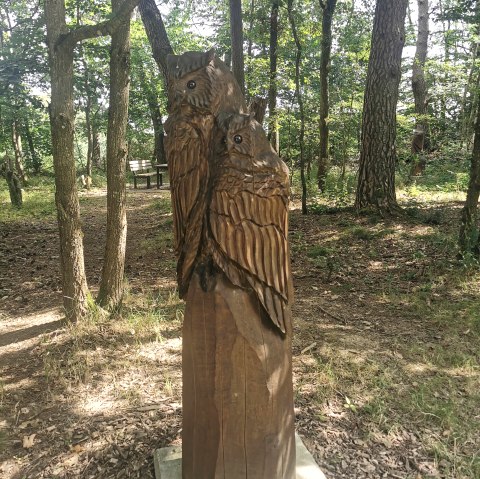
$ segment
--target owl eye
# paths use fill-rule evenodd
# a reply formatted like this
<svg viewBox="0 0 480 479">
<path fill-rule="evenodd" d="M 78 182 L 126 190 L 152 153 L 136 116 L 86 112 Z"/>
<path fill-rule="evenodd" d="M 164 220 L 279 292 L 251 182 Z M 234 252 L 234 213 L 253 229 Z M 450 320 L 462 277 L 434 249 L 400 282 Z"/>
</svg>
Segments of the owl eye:
<svg viewBox="0 0 480 479">
<path fill-rule="evenodd" d="M 237 134 L 237 135 L 234 136 L 233 139 L 236 144 L 238 144 L 242 143 L 243 139 L 242 136 Z"/>
<path fill-rule="evenodd" d="M 193 80 L 191 80 L 187 82 L 187 88 L 192 90 L 195 89 L 196 85 L 196 82 Z"/>
</svg>

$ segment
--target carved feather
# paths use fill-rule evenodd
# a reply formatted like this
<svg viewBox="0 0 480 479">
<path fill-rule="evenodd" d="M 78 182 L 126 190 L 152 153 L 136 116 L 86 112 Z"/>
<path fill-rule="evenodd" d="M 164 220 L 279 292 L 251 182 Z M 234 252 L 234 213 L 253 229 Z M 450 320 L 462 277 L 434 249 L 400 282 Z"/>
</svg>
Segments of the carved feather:
<svg viewBox="0 0 480 479">
<path fill-rule="evenodd" d="M 197 52 L 187 52 L 182 55 L 168 55 L 167 62 L 169 81 L 169 117 L 165 125 L 165 146 L 170 175 L 176 251 L 178 259 L 177 268 L 177 275 L 180 297 L 184 297 L 187 291 L 192 272 L 201 253 L 201 246 L 208 203 L 207 195 L 210 183 L 210 171 L 209 160 L 214 153 L 215 115 L 221 109 L 227 111 L 244 111 L 246 107 L 238 86 L 231 73 L 221 61 L 215 58 L 213 49 L 205 53 Z"/>
<path fill-rule="evenodd" d="M 288 169 L 271 148 L 260 125 L 252 119 L 243 115 L 233 115 L 226 132 L 227 151 L 218 165 L 208 215 L 211 238 L 211 251 L 215 262 L 231 281 L 238 286 L 243 287 L 248 286 L 252 288 L 272 321 L 283 333 L 286 329 L 287 308 L 292 296 L 288 242 L 288 206 L 289 198 Z M 235 143 L 235 135 L 240 135 L 242 139 L 241 143 Z"/>
</svg>

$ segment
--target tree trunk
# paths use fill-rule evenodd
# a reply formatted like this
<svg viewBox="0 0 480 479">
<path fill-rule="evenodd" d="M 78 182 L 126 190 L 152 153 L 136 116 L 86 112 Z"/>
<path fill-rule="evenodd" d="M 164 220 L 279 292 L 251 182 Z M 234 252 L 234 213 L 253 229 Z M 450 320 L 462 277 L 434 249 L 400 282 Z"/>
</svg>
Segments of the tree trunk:
<svg viewBox="0 0 480 479">
<path fill-rule="evenodd" d="M 32 135 L 30 130 L 28 118 L 26 118 L 25 123 L 25 131 L 30 154 L 33 168 L 35 174 L 39 173 L 41 169 L 41 160 L 35 149 Z"/>
<path fill-rule="evenodd" d="M 12 143 L 14 151 L 16 172 L 19 179 L 21 180 L 22 184 L 26 183 L 27 179 L 24 168 L 23 155 L 22 143 L 21 138 L 19 122 L 15 119 L 12 123 Z"/>
<path fill-rule="evenodd" d="M 288 0 L 287 8 L 288 10 L 288 15 L 296 47 L 295 74 L 296 96 L 298 101 L 300 117 L 300 132 L 299 136 L 300 156 L 300 167 L 302 190 L 302 214 L 308 214 L 307 203 L 307 189 L 305 173 L 304 134 L 305 136 L 305 122 L 303 100 L 301 89 L 300 66 L 302 55 L 302 46 L 297 31 L 293 11 L 293 0 Z"/>
<path fill-rule="evenodd" d="M 152 106 L 150 111 L 154 130 L 154 156 L 156 164 L 163 164 L 167 163 L 164 146 L 164 131 L 161 113 L 160 108 L 157 101 L 155 108 Z"/>
<path fill-rule="evenodd" d="M 377 0 L 374 21 L 364 100 L 360 161 L 356 199 L 355 205 L 357 209 L 374 206 L 382 213 L 398 213 L 399 207 L 396 200 L 395 185 L 395 175 L 396 153 L 395 149 L 396 131 L 396 108 L 398 97 L 398 90 L 401 74 L 401 58 L 405 37 L 404 24 L 408 0 Z"/>
<path fill-rule="evenodd" d="M 467 192 L 467 196 L 465 204 L 462 211 L 459 239 L 459 246 L 461 253 L 470 253 L 479 256 L 480 252 L 480 244 L 478 220 L 478 203 L 480 192 L 480 107 L 477 110 L 477 117 L 475 127 L 475 135 L 471 162 L 469 186 Z"/>
<path fill-rule="evenodd" d="M 91 182 L 93 161 L 93 131 L 91 117 L 92 105 L 91 96 L 91 92 L 89 84 L 89 75 L 88 66 L 82 51 L 81 49 L 82 61 L 84 69 L 84 86 L 86 95 L 85 116 L 87 135 L 87 151 L 86 172 L 86 176 L 91 180 L 86 183 L 88 184 L 92 183 Z"/>
<path fill-rule="evenodd" d="M 465 143 L 467 149 L 471 147 L 473 132 L 475 125 L 475 119 L 478 96 L 476 93 L 480 86 L 480 74 L 478 62 L 480 55 L 480 43 L 479 39 L 480 33 L 480 23 L 477 21 L 476 29 L 471 48 L 471 65 L 468 80 L 465 85 L 462 102 L 462 108 L 460 116 L 462 119 L 461 136 Z M 476 18 L 480 18 L 480 0 L 476 0 L 475 5 L 475 12 Z"/>
<path fill-rule="evenodd" d="M 270 19 L 270 47 L 269 49 L 270 65 L 268 99 L 269 119 L 268 124 L 268 137 L 271 144 L 277 153 L 279 153 L 279 145 L 278 122 L 276 106 L 277 94 L 277 70 L 278 48 L 278 24 L 279 0 L 273 0 L 272 5 Z"/>
<path fill-rule="evenodd" d="M 0 166 L 0 176 L 3 176 L 6 180 L 9 190 L 10 199 L 12 206 L 19 208 L 23 206 L 23 199 L 21 187 L 20 182 L 17 176 L 14 171 L 12 158 L 7 155 L 5 155 Z"/>
<path fill-rule="evenodd" d="M 168 54 L 174 54 L 159 10 L 155 3 L 155 0 L 141 0 L 138 6 L 141 16 L 152 50 L 153 56 L 162 74 L 166 85 L 168 84 L 168 79 L 166 58 Z"/>
<path fill-rule="evenodd" d="M 140 79 L 143 90 L 146 96 L 154 131 L 154 153 L 153 155 L 155 163 L 162 164 L 166 163 L 166 157 L 164 147 L 164 132 L 160 107 L 156 93 L 152 89 L 150 85 L 148 84 L 143 66 L 140 66 Z"/>
<path fill-rule="evenodd" d="M 99 133 L 95 125 L 93 123 L 92 128 L 92 162 L 94 166 L 102 170 L 103 166 L 101 163 L 101 155 L 100 144 Z"/>
<path fill-rule="evenodd" d="M 73 43 L 68 41 L 60 41 L 61 36 L 68 32 L 65 20 L 65 7 L 62 0 L 45 0 L 45 15 L 47 27 L 47 39 L 49 51 L 51 86 L 50 121 L 51 125 L 52 147 L 56 190 L 55 197 L 60 240 L 60 261 L 62 276 L 63 301 L 66 315 L 68 319 L 75 321 L 83 317 L 87 311 L 88 288 L 85 274 L 83 248 L 83 236 L 81 228 L 79 203 L 78 199 L 74 153 L 73 65 Z"/>
<path fill-rule="evenodd" d="M 245 94 L 245 77 L 244 68 L 243 45 L 243 28 L 242 15 L 241 0 L 230 0 L 230 27 L 231 37 L 232 59 L 232 72 L 236 80 L 240 87 L 242 94 Z"/>
<path fill-rule="evenodd" d="M 337 0 L 327 0 L 325 4 L 320 0 L 320 5 L 323 10 L 322 27 L 321 55 L 320 66 L 320 103 L 319 107 L 320 123 L 319 134 L 320 132 L 320 143 L 317 182 L 319 190 L 324 192 L 329 163 L 328 147 L 329 135 L 328 116 L 329 112 L 328 83 L 328 77 L 330 66 L 330 59 L 332 39 L 332 20 Z"/>
<path fill-rule="evenodd" d="M 262 124 L 264 119 L 265 114 L 267 105 L 267 99 L 258 96 L 254 96 L 251 100 L 248 106 L 249 112 L 254 114 L 254 118 L 258 123 Z"/>
<path fill-rule="evenodd" d="M 119 27 L 112 33 L 110 65 L 110 91 L 107 142 L 107 225 L 106 246 L 100 288 L 97 300 L 99 304 L 111 310 L 121 305 L 124 289 L 124 271 L 127 229 L 126 206 L 126 167 L 127 155 L 126 132 L 128 116 L 130 61 L 130 16 L 127 16 Z M 121 4 L 122 0 L 112 0 L 112 13 L 116 14 Z"/>
<path fill-rule="evenodd" d="M 425 162 L 422 152 L 429 149 L 429 142 L 427 112 L 427 92 L 424 71 L 428 48 L 429 22 L 428 15 L 428 0 L 418 0 L 418 32 L 416 46 L 416 51 L 412 71 L 412 87 L 415 105 L 416 122 L 414 134 L 412 140 L 411 151 L 415 156 L 412 168 L 412 176 L 422 174 L 425 168 Z"/>
</svg>

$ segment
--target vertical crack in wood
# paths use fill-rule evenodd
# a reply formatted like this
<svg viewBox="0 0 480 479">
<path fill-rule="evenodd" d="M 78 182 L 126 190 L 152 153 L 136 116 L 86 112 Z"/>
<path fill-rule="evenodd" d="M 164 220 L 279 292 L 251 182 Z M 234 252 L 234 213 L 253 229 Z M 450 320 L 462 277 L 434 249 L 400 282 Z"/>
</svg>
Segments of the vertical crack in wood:
<svg viewBox="0 0 480 479">
<path fill-rule="evenodd" d="M 246 355 L 245 351 L 246 347 L 245 342 L 246 344 L 246 340 L 243 336 L 243 365 L 245 374 L 244 375 L 244 419 L 243 442 L 244 447 L 245 467 L 245 475 L 246 479 L 248 479 L 248 467 L 247 446 L 247 426 L 248 422 L 247 413 L 247 379 L 248 371 L 246 365 Z"/>
</svg>

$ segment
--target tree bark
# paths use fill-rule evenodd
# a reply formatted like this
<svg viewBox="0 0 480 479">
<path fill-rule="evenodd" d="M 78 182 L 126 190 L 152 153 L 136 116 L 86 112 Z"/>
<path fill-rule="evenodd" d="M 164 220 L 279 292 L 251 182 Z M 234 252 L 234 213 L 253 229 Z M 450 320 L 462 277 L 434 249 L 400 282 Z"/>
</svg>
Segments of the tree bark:
<svg viewBox="0 0 480 479">
<path fill-rule="evenodd" d="M 320 0 L 320 5 L 323 10 L 322 27 L 321 55 L 320 66 L 320 103 L 319 107 L 320 123 L 319 134 L 320 132 L 320 142 L 319 157 L 317 177 L 317 184 L 320 191 L 324 192 L 329 163 L 328 147 L 329 137 L 329 128 L 328 124 L 329 104 L 328 76 L 330 67 L 330 61 L 332 38 L 332 20 L 337 0 L 327 0 L 325 4 Z"/>
<path fill-rule="evenodd" d="M 93 132 L 91 116 L 92 106 L 91 91 L 89 83 L 89 72 L 87 63 L 84 56 L 83 49 L 81 49 L 80 52 L 82 56 L 82 61 L 84 69 L 84 78 L 83 78 L 86 97 L 85 114 L 85 118 L 87 134 L 87 150 L 86 173 L 87 177 L 91 179 L 92 175 L 93 157 Z"/>
<path fill-rule="evenodd" d="M 278 123 L 276 104 L 277 96 L 277 71 L 278 49 L 278 24 L 279 2 L 278 0 L 273 0 L 272 5 L 270 19 L 270 45 L 269 49 L 270 65 L 269 79 L 268 102 L 269 115 L 268 126 L 268 137 L 271 144 L 277 153 L 279 153 L 279 146 Z"/>
<path fill-rule="evenodd" d="M 128 116 L 129 87 L 130 79 L 130 16 L 126 17 L 112 35 L 111 44 L 110 71 L 110 93 L 107 138 L 107 225 L 106 246 L 100 287 L 97 299 L 98 304 L 111 310 L 120 306 L 123 297 L 124 287 L 124 272 L 127 229 L 126 206 L 126 169 L 127 155 L 126 132 Z M 112 0 L 112 11 L 115 15 L 121 6 L 122 0 Z"/>
<path fill-rule="evenodd" d="M 150 112 L 150 115 L 154 131 L 154 151 L 153 158 L 156 163 L 161 164 L 166 163 L 166 157 L 164 147 L 164 132 L 162 119 L 159 102 L 156 94 L 148 83 L 143 66 L 140 66 L 140 79 L 144 93 L 145 93 Z"/>
<path fill-rule="evenodd" d="M 28 117 L 25 120 L 25 131 L 30 154 L 31 158 L 32 166 L 35 174 L 38 174 L 40 172 L 42 164 L 41 165 L 41 160 L 35 149 L 34 143 L 29 124 Z"/>
<path fill-rule="evenodd" d="M 416 51 L 412 69 L 412 87 L 415 105 L 416 122 L 415 129 L 412 140 L 411 151 L 415 156 L 412 168 L 412 176 L 421 174 L 425 168 L 425 161 L 422 154 L 424 150 L 429 150 L 429 142 L 427 112 L 427 91 L 424 70 L 428 48 L 429 23 L 428 12 L 428 0 L 418 0 L 418 31 L 416 45 Z"/>
<path fill-rule="evenodd" d="M 6 180 L 9 190 L 10 200 L 13 207 L 21 208 L 23 204 L 23 199 L 21 187 L 20 182 L 18 178 L 13 169 L 13 160 L 6 154 L 0 166 L 0 176 L 3 176 Z"/>
<path fill-rule="evenodd" d="M 139 9 L 141 16 L 152 50 L 153 57 L 162 73 L 166 85 L 168 85 L 168 79 L 166 58 L 168 54 L 173 54 L 174 52 L 169 40 L 160 12 L 157 7 L 154 0 L 141 0 L 139 4 Z"/>
<path fill-rule="evenodd" d="M 112 33 L 121 22 L 124 15 L 128 15 L 137 4 L 139 0 L 125 0 L 117 11 L 109 20 L 96 25 L 86 25 L 69 30 L 66 24 L 65 0 L 45 0 L 45 15 L 47 31 L 51 84 L 50 120 L 51 127 L 52 147 L 56 190 L 55 197 L 59 230 L 63 301 L 67 320 L 76 321 L 85 316 L 88 310 L 88 288 L 85 273 L 83 247 L 83 235 L 81 227 L 74 154 L 73 64 L 74 46 L 79 41 Z"/>
<path fill-rule="evenodd" d="M 307 201 L 307 189 L 305 173 L 305 157 L 304 148 L 305 122 L 303 100 L 301 89 L 300 67 L 302 55 L 302 46 L 298 34 L 293 13 L 293 0 L 288 0 L 287 7 L 289 20 L 296 47 L 295 72 L 295 82 L 296 88 L 295 92 L 299 106 L 300 120 L 299 146 L 300 148 L 300 169 L 302 189 L 302 214 L 308 214 Z"/>
<path fill-rule="evenodd" d="M 100 144 L 99 133 L 95 124 L 92 124 L 92 161 L 93 165 L 98 168 L 103 169 L 104 167 L 101 162 L 101 155 Z"/>
<path fill-rule="evenodd" d="M 16 174 L 23 184 L 26 184 L 27 178 L 25 172 L 24 164 L 23 159 L 23 152 L 21 136 L 19 123 L 16 118 L 12 123 L 12 145 L 14 150 Z"/>
<path fill-rule="evenodd" d="M 398 97 L 398 90 L 401 74 L 401 56 L 405 38 L 404 24 L 408 0 L 377 0 L 372 36 L 371 47 L 365 90 L 362 124 L 360 161 L 356 199 L 355 205 L 357 209 L 374 206 L 382 213 L 394 213 L 399 211 L 395 190 L 395 175 L 396 153 L 395 149 L 396 131 L 396 108 Z"/>
<path fill-rule="evenodd" d="M 241 0 L 230 0 L 230 23 L 231 41 L 232 63 L 232 72 L 236 80 L 240 87 L 242 94 L 245 95 L 245 77 L 244 68 L 243 45 L 243 26 L 242 17 Z"/>
<path fill-rule="evenodd" d="M 258 96 L 254 96 L 251 100 L 248 106 L 249 112 L 254 114 L 254 118 L 258 123 L 262 124 L 264 119 L 265 114 L 267 105 L 267 99 Z"/>
<path fill-rule="evenodd" d="M 475 136 L 471 161 L 469 187 L 468 186 L 466 201 L 462 211 L 459 239 L 459 247 L 462 254 L 469 253 L 479 256 L 480 252 L 480 244 L 478 218 L 478 202 L 480 194 L 480 107 L 477 110 L 477 117 L 475 127 Z"/>
<path fill-rule="evenodd" d="M 45 0 L 45 15 L 47 27 L 47 40 L 49 51 L 51 86 L 50 121 L 51 125 L 52 147 L 56 189 L 55 198 L 60 240 L 60 260 L 62 279 L 63 302 L 67 319 L 74 321 L 81 319 L 87 312 L 88 289 L 85 273 L 83 249 L 83 236 L 81 228 L 79 203 L 78 199 L 74 153 L 73 65 L 73 43 L 59 41 L 68 31 L 65 20 L 65 8 L 63 0 Z"/>
</svg>

